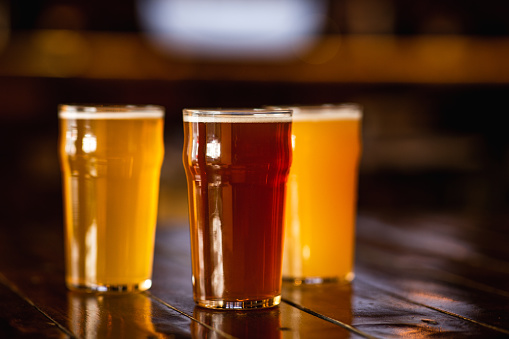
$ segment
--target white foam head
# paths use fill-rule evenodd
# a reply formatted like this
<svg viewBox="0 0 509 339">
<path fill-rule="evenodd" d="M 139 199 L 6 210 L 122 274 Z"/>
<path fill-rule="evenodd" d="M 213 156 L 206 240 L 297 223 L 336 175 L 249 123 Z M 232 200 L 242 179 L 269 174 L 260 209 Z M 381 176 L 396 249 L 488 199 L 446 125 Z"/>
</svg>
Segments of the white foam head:
<svg viewBox="0 0 509 339">
<path fill-rule="evenodd" d="M 270 106 L 269 108 L 282 109 L 291 109 L 293 112 L 293 121 L 326 121 L 349 120 L 360 120 L 362 117 L 362 109 L 360 105 L 351 103 L 346 104 L 328 104 L 312 106 L 313 105 L 305 106 L 286 106 L 274 107 Z"/>
<path fill-rule="evenodd" d="M 148 105 L 144 106 L 140 105 L 59 105 L 59 117 L 63 119 L 85 119 L 89 120 L 100 119 L 158 119 L 164 117 L 164 109 L 162 106 L 152 105 Z"/>
<path fill-rule="evenodd" d="M 263 123 L 286 122 L 291 122 L 292 118 L 292 111 L 290 110 L 253 109 L 183 109 L 183 118 L 184 122 L 200 122 L 209 123 L 213 122 L 220 123 Z"/>
</svg>

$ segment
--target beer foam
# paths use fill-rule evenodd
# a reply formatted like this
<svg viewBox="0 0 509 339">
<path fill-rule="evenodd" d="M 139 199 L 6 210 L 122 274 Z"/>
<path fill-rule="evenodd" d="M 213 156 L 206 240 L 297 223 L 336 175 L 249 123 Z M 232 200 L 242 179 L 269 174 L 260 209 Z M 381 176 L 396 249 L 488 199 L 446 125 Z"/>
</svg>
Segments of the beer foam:
<svg viewBox="0 0 509 339">
<path fill-rule="evenodd" d="M 164 117 L 164 109 L 162 106 L 152 105 L 75 105 L 66 105 L 59 105 L 59 117 L 63 119 L 85 119 L 89 120 L 100 119 L 156 119 Z"/>
<path fill-rule="evenodd" d="M 290 122 L 292 121 L 291 112 L 290 110 L 284 110 L 276 111 L 257 109 L 242 109 L 240 110 L 184 110 L 183 121 L 188 122 L 215 123 L 267 123 Z"/>
<path fill-rule="evenodd" d="M 302 111 L 297 113 L 293 115 L 293 121 L 326 121 L 349 120 L 361 120 L 362 115 L 359 111 L 353 110 L 347 110 L 349 111 L 333 112 L 314 112 Z"/>
<path fill-rule="evenodd" d="M 155 111 L 141 111 L 119 112 L 115 113 L 111 112 L 99 112 L 95 113 L 89 112 L 75 112 L 63 111 L 59 113 L 59 117 L 63 119 L 85 119 L 89 120 L 100 119 L 154 119 L 163 118 L 165 114 L 161 111 Z"/>
<path fill-rule="evenodd" d="M 270 116 L 263 116 L 258 115 L 254 116 L 198 116 L 184 116 L 183 119 L 184 122 L 191 122 L 214 123 L 270 123 L 287 122 L 291 122 L 292 118 L 289 116 L 282 116 L 278 117 Z"/>
<path fill-rule="evenodd" d="M 289 109 L 293 111 L 293 121 L 327 121 L 350 120 L 360 120 L 362 117 L 362 112 L 360 106 L 353 104 L 344 104 L 338 105 L 327 104 L 319 106 L 288 106 L 276 107 L 276 109 Z M 267 106 L 270 108 L 275 108 L 272 106 Z"/>
</svg>

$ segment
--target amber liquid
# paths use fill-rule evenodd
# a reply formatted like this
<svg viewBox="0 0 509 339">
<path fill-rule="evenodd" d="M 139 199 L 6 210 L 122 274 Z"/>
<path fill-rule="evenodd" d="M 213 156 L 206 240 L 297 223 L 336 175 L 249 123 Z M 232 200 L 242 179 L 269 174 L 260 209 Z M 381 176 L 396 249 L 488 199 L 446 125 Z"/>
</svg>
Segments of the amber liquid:
<svg viewBox="0 0 509 339">
<path fill-rule="evenodd" d="M 194 296 L 198 304 L 209 307 L 224 307 L 223 302 L 231 303 L 274 298 L 280 295 L 281 279 L 283 223 L 285 188 L 291 160 L 291 122 L 233 123 L 184 122 L 185 140 L 183 158 L 188 184 Z"/>
<path fill-rule="evenodd" d="M 164 148 L 163 143 L 163 119 L 60 119 L 60 147 L 65 213 L 65 226 L 66 282 L 69 288 L 99 291 L 119 291 L 142 290 L 149 288 L 151 284 L 154 242 L 157 212 L 160 168 L 162 164 Z"/>
<path fill-rule="evenodd" d="M 357 200 L 357 185 L 358 165 L 361 151 L 360 134 L 360 117 L 348 118 L 326 117 L 322 119 L 313 119 L 310 117 L 294 118 L 292 133 L 294 145 L 292 166 L 289 177 L 286 215 L 283 278 L 298 283 L 317 283 L 327 281 L 349 281 L 353 279 L 356 204 Z"/>
</svg>

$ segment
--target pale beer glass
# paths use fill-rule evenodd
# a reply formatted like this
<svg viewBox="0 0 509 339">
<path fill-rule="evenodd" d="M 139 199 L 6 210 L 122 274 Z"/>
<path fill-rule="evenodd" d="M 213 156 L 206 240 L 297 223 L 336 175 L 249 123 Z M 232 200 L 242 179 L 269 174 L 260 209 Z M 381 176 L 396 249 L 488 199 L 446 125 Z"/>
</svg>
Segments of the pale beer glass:
<svg viewBox="0 0 509 339">
<path fill-rule="evenodd" d="M 260 109 L 216 110 L 211 109 L 201 110 L 186 109 L 183 113 L 184 129 L 183 161 L 187 177 L 188 188 L 194 300 L 202 307 L 224 309 L 244 309 L 270 307 L 280 303 L 285 189 L 291 161 L 291 111 L 276 111 Z"/>
<path fill-rule="evenodd" d="M 158 106 L 94 105 L 60 105 L 59 110 L 60 131 L 59 148 L 63 187 L 65 226 L 66 283 L 69 289 L 100 292 L 122 292 L 141 291 L 150 288 L 151 284 L 160 174 L 164 151 L 163 135 L 164 109 Z"/>
<path fill-rule="evenodd" d="M 293 147 L 293 160 L 288 182 L 287 199 L 285 222 L 285 244 L 283 264 L 283 279 L 297 284 L 308 283 L 339 282 L 350 282 L 354 277 L 354 254 L 358 169 L 361 151 L 361 124 L 362 112 L 361 107 L 355 104 L 339 104 L 337 105 L 303 106 L 290 107 L 293 111 L 292 143 Z"/>
</svg>

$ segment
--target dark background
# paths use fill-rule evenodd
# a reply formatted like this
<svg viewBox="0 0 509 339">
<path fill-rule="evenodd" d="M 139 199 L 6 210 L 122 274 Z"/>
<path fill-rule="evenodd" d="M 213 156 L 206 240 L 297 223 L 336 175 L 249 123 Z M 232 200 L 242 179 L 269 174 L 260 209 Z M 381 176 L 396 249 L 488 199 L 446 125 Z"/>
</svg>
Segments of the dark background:
<svg viewBox="0 0 509 339">
<path fill-rule="evenodd" d="M 131 0 L 56 1 L 0 0 L 0 94 L 1 222 L 7 224 L 22 216 L 36 222 L 50 220 L 61 214 L 60 177 L 57 153 L 57 106 L 61 103 L 123 103 L 164 105 L 167 111 L 165 130 L 166 154 L 161 183 L 160 218 L 186 220 L 187 206 L 184 174 L 181 162 L 182 136 L 181 110 L 185 107 L 250 107 L 271 104 L 314 104 L 353 101 L 364 106 L 363 138 L 364 150 L 359 179 L 359 208 L 366 211 L 380 209 L 408 212 L 414 210 L 456 211 L 474 216 L 504 213 L 508 206 L 509 162 L 506 116 L 509 87 L 509 3 L 505 1 L 455 1 L 353 0 L 329 1 L 326 21 L 312 49 L 300 56 L 284 60 L 208 59 L 195 56 L 187 58 L 162 52 L 149 43 L 138 19 L 137 4 Z"/>
</svg>

